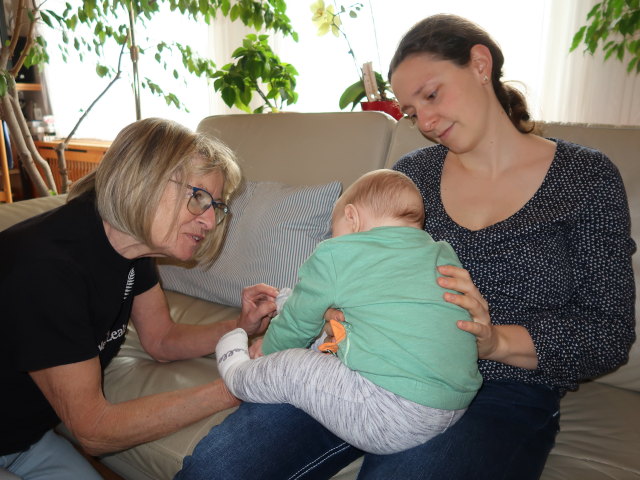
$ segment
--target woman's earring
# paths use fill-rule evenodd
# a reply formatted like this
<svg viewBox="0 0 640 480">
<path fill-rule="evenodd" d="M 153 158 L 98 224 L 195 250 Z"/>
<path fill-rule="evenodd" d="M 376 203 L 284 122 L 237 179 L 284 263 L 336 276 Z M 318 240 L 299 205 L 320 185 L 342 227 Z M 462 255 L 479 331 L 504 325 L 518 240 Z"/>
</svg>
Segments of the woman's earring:
<svg viewBox="0 0 640 480">
<path fill-rule="evenodd" d="M 484 75 L 483 81 L 485 84 L 488 83 L 489 79 L 487 75 Z"/>
</svg>

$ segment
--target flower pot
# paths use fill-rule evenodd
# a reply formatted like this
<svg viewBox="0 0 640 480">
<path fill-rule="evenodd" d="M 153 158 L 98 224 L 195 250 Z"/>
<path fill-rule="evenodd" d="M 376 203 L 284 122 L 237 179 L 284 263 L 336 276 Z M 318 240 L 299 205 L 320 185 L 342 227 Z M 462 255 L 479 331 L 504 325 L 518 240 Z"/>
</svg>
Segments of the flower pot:
<svg viewBox="0 0 640 480">
<path fill-rule="evenodd" d="M 403 114 L 400 110 L 397 102 L 389 100 L 383 100 L 379 101 L 361 102 L 361 107 L 363 111 L 380 111 L 384 112 L 388 114 L 397 120 L 403 117 Z"/>
</svg>

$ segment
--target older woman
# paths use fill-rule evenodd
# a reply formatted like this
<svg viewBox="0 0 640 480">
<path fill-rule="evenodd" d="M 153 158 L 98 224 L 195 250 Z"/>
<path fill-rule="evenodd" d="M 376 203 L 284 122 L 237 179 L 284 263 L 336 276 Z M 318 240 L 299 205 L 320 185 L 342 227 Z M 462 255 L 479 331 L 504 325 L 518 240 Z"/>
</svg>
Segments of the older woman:
<svg viewBox="0 0 640 480">
<path fill-rule="evenodd" d="M 523 97 L 502 82 L 503 53 L 487 33 L 471 22 L 453 15 L 436 15 L 416 24 L 403 38 L 390 65 L 390 81 L 401 108 L 423 134 L 440 144 L 413 152 L 398 161 L 394 168 L 408 175 L 421 190 L 425 206 L 425 228 L 435 240 L 447 240 L 455 249 L 465 269 L 441 266 L 439 284 L 460 294 L 446 293 L 444 299 L 468 309 L 475 322 L 459 322 L 458 327 L 475 335 L 484 384 L 462 418 L 453 426 L 423 445 L 392 455 L 365 455 L 358 479 L 538 479 L 558 431 L 559 401 L 564 392 L 577 389 L 580 382 L 611 370 L 625 362 L 634 337 L 634 283 L 630 257 L 636 248 L 630 236 L 629 209 L 618 169 L 602 153 L 561 140 L 547 139 L 534 135 Z M 243 405 L 197 446 L 192 457 L 186 458 L 179 479 L 232 478 L 290 479 L 327 478 L 362 453 L 334 436 L 297 409 L 284 405 Z M 217 460 L 224 453 L 224 464 Z"/>
<path fill-rule="evenodd" d="M 69 443 L 51 431 L 62 420 L 87 452 L 95 455 L 119 450 L 162 437 L 196 421 L 238 403 L 219 381 L 193 388 L 145 397 L 118 404 L 109 403 L 102 391 L 102 371 L 119 350 L 130 318 L 147 353 L 160 362 L 201 356 L 213 352 L 220 336 L 238 326 L 252 334 L 263 330 L 274 307 L 274 289 L 263 284 L 244 289 L 242 314 L 235 321 L 199 326 L 173 324 L 151 257 L 169 257 L 185 261 L 211 262 L 221 244 L 228 211 L 225 203 L 240 181 L 240 172 L 232 153 L 222 144 L 167 120 L 149 119 L 130 124 L 119 134 L 95 172 L 75 183 L 65 206 L 26 221 L 0 233 L 0 303 L 3 307 L 2 330 L 0 341 L 0 381 L 4 387 L 0 400 L 0 477 L 8 471 L 27 479 L 36 470 L 50 479 L 100 478 Z"/>
</svg>

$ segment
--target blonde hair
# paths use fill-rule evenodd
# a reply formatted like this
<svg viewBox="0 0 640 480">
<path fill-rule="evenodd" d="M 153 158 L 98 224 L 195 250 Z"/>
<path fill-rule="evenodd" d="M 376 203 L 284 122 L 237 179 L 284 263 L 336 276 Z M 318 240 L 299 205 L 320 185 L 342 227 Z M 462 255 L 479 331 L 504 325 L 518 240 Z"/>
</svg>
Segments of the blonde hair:
<svg viewBox="0 0 640 480">
<path fill-rule="evenodd" d="M 378 169 L 365 174 L 348 187 L 339 199 L 336 206 L 339 208 L 351 204 L 368 208 L 376 216 L 402 219 L 423 228 L 425 217 L 423 199 L 415 183 L 404 174 L 395 170 L 385 169 Z"/>
<path fill-rule="evenodd" d="M 224 180 L 222 201 L 226 203 L 241 181 L 241 173 L 232 151 L 220 141 L 192 131 L 174 121 L 157 118 L 148 118 L 130 124 L 119 133 L 95 171 L 74 183 L 68 197 L 68 202 L 86 193 L 95 192 L 97 209 L 102 219 L 118 230 L 149 246 L 154 247 L 151 237 L 151 229 L 161 197 L 170 179 L 177 180 L 185 186 L 189 177 L 199 177 L 214 172 L 220 172 Z M 206 235 L 192 259 L 199 264 L 209 264 L 213 262 L 221 246 L 228 221 L 227 216 L 211 235 Z M 173 227 L 177 224 L 179 211 L 183 207 L 184 197 L 180 195 L 173 211 Z"/>
</svg>

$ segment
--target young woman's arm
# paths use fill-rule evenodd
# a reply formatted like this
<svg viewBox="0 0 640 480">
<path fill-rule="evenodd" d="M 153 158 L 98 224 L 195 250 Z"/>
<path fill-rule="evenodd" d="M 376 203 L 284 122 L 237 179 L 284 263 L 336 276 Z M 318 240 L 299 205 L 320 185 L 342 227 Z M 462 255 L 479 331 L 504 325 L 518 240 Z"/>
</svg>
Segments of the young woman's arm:
<svg viewBox="0 0 640 480">
<path fill-rule="evenodd" d="M 524 327 L 517 325 L 493 325 L 490 318 L 488 304 L 473 283 L 468 272 L 462 268 L 451 266 L 441 266 L 437 269 L 443 276 L 438 278 L 438 282 L 441 287 L 461 292 L 459 294 L 445 293 L 445 300 L 466 309 L 472 317 L 473 322 L 461 321 L 457 323 L 457 327 L 476 336 L 478 351 L 478 355 L 480 359 L 492 360 L 514 366 L 533 370 L 537 367 L 538 361 L 533 341 L 529 333 Z"/>
</svg>

